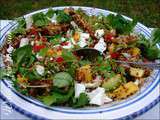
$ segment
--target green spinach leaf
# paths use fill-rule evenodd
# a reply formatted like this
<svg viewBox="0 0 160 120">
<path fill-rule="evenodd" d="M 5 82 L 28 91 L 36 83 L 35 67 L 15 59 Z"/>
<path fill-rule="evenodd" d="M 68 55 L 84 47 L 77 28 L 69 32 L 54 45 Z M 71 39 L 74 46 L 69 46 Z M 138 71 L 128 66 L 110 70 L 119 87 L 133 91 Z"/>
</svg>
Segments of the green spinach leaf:
<svg viewBox="0 0 160 120">
<path fill-rule="evenodd" d="M 47 17 L 52 18 L 53 16 L 56 12 L 56 11 L 51 8 L 49 9 L 48 10 L 46 14 Z"/>
<path fill-rule="evenodd" d="M 64 50 L 62 52 L 62 56 L 65 61 L 68 62 L 72 62 L 77 61 L 77 60 L 76 56 L 70 51 Z"/>
<path fill-rule="evenodd" d="M 132 32 L 133 29 L 137 23 L 137 21 L 135 20 L 131 21 L 127 20 L 122 16 L 120 14 L 116 15 L 111 14 L 107 16 L 107 19 L 110 25 L 115 29 L 116 29 L 116 32 L 120 34 L 130 34 L 128 33 Z"/>
<path fill-rule="evenodd" d="M 36 25 L 38 27 L 42 27 L 48 25 L 50 21 L 44 13 L 41 12 L 33 15 L 32 14 L 33 24 Z"/>
<path fill-rule="evenodd" d="M 40 98 L 43 103 L 49 106 L 53 104 L 57 105 L 60 104 L 68 102 L 73 95 L 74 93 L 74 87 L 71 87 L 68 92 L 67 94 L 63 94 L 58 92 L 53 91 L 52 94 L 53 95 L 43 96 Z"/>
<path fill-rule="evenodd" d="M 61 10 L 59 11 L 58 12 L 57 19 L 58 23 L 69 23 L 71 20 L 71 16 L 67 14 L 62 10 Z"/>
<path fill-rule="evenodd" d="M 73 103 L 73 107 L 76 108 L 78 108 L 83 107 L 89 103 L 89 96 L 88 98 L 87 94 L 83 93 L 81 93 L 79 97 L 80 98 L 75 99 Z"/>
<path fill-rule="evenodd" d="M 141 50 L 142 56 L 143 56 L 150 60 L 160 59 L 160 49 L 157 48 L 156 44 L 160 43 L 160 28 L 159 28 L 157 29 L 156 29 L 153 31 L 150 39 L 146 39 L 143 35 L 140 36 L 140 40 L 138 42 L 137 40 L 137 45 Z"/>
<path fill-rule="evenodd" d="M 73 79 L 71 75 L 69 73 L 65 72 L 58 72 L 60 73 L 56 73 L 53 78 L 54 83 L 53 81 L 54 86 L 58 87 L 59 88 L 67 87 L 71 85 L 73 81 Z"/>
<path fill-rule="evenodd" d="M 29 68 L 19 67 L 18 72 L 23 76 L 29 79 L 30 80 L 39 80 L 43 78 L 37 73 L 35 69 L 29 70 Z"/>
<path fill-rule="evenodd" d="M 17 50 L 12 53 L 12 57 L 13 61 L 16 66 L 20 66 L 24 60 L 25 61 L 27 58 L 28 62 L 29 62 L 31 58 L 32 54 L 32 46 L 31 45 L 28 45 L 21 47 L 17 49 L 15 49 Z"/>
</svg>

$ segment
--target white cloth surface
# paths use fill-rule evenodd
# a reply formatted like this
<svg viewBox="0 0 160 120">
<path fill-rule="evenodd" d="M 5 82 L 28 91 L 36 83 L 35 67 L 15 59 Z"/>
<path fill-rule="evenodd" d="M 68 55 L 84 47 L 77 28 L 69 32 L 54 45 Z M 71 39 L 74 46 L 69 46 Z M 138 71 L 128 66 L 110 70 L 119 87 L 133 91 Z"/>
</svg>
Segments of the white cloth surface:
<svg viewBox="0 0 160 120">
<path fill-rule="evenodd" d="M 4 120 L 8 119 L 7 120 L 9 119 L 14 120 L 16 119 L 17 120 L 27 120 L 31 119 L 27 117 L 16 111 L 10 107 L 3 101 L 0 98 L 0 119 Z M 135 119 L 137 120 L 159 120 L 160 118 L 160 103 L 159 103 L 147 112 L 140 116 Z M 10 23 L 10 20 L 0 20 L 0 30 L 8 24 L 9 21 Z M 0 37 L 2 34 L 3 33 L 0 33 Z M 151 29 L 153 29 L 152 27 Z"/>
</svg>

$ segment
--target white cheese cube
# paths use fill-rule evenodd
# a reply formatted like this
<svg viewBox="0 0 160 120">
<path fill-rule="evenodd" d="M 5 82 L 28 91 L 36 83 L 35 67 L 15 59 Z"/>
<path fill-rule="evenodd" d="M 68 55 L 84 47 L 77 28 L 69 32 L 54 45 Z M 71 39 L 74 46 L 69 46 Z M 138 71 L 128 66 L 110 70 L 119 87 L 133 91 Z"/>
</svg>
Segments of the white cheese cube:
<svg viewBox="0 0 160 120">
<path fill-rule="evenodd" d="M 130 70 L 130 75 L 134 77 L 143 77 L 145 71 L 144 70 L 139 68 L 135 68 L 131 67 Z"/>
<path fill-rule="evenodd" d="M 103 105 L 104 104 L 104 100 L 105 90 L 104 88 L 98 87 L 98 88 L 89 93 L 87 93 L 90 99 L 90 102 L 88 103 L 98 105 Z"/>
<path fill-rule="evenodd" d="M 84 84 L 76 83 L 75 84 L 75 97 L 79 97 L 80 94 L 85 92 L 85 88 L 86 89 Z"/>
<path fill-rule="evenodd" d="M 103 38 L 100 38 L 99 42 L 94 46 L 94 48 L 103 53 L 106 49 L 107 46 L 106 43 L 105 43 Z"/>
<path fill-rule="evenodd" d="M 95 37 L 99 39 L 102 37 L 103 37 L 104 33 L 104 30 L 103 29 L 99 29 L 95 31 Z"/>
<path fill-rule="evenodd" d="M 28 45 L 29 41 L 29 39 L 27 38 L 22 38 L 20 42 L 20 47 L 22 47 L 26 45 Z"/>
<path fill-rule="evenodd" d="M 87 46 L 87 39 L 89 39 L 90 35 L 88 33 L 84 33 L 80 32 L 80 39 L 78 43 L 77 44 L 82 48 L 86 46 Z"/>
<path fill-rule="evenodd" d="M 91 34 L 85 33 L 80 33 L 80 38 L 85 39 L 89 39 L 90 35 Z"/>
<path fill-rule="evenodd" d="M 87 43 L 86 39 L 82 38 L 81 38 L 79 42 L 77 44 L 82 48 L 86 46 L 87 44 Z"/>
<path fill-rule="evenodd" d="M 78 27 L 78 25 L 73 21 L 70 22 L 70 23 L 74 29 L 77 29 Z"/>
<path fill-rule="evenodd" d="M 39 75 L 43 75 L 44 73 L 44 67 L 40 65 L 36 65 L 36 70 Z"/>
</svg>

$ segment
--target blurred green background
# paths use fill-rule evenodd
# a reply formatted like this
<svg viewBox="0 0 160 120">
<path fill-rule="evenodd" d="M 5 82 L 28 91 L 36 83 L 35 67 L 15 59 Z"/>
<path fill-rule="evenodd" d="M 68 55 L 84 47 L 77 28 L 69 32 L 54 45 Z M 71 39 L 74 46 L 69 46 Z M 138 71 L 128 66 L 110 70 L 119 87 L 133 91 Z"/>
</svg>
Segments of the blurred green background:
<svg viewBox="0 0 160 120">
<path fill-rule="evenodd" d="M 12 19 L 39 9 L 45 8 L 53 6 L 69 6 L 73 5 L 86 6 L 96 7 L 106 9 L 123 14 L 132 18 L 136 18 L 137 19 L 144 24 L 149 27 L 160 27 L 160 0 L 0 0 L 0 19 Z"/>
</svg>

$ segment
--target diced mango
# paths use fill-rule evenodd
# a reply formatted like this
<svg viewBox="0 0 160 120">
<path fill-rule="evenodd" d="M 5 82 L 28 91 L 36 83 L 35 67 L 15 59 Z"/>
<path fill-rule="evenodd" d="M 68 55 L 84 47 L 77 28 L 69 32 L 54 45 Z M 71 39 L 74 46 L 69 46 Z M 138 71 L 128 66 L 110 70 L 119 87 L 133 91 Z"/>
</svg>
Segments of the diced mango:
<svg viewBox="0 0 160 120">
<path fill-rule="evenodd" d="M 89 82 L 92 80 L 91 66 L 90 65 L 86 65 L 81 67 L 77 70 L 76 74 L 76 78 L 78 81 Z"/>
<path fill-rule="evenodd" d="M 77 41 L 78 43 L 79 38 L 80 40 L 80 36 L 79 32 L 75 32 L 73 36 L 73 37 L 76 43 Z"/>
<path fill-rule="evenodd" d="M 143 77 L 145 71 L 144 70 L 139 68 L 135 68 L 131 67 L 130 70 L 130 75 L 134 77 L 140 77 L 138 78 Z"/>
<path fill-rule="evenodd" d="M 132 82 L 129 82 L 127 83 L 123 85 L 122 85 L 115 90 L 111 93 L 107 94 L 110 96 L 115 98 L 116 99 L 124 99 L 133 94 L 137 92 L 139 89 L 138 85 L 137 85 Z"/>
<path fill-rule="evenodd" d="M 135 47 L 131 49 L 131 54 L 134 56 L 140 55 L 140 49 L 136 47 Z"/>
<path fill-rule="evenodd" d="M 56 52 L 54 50 L 50 49 L 47 51 L 47 55 L 50 56 L 51 56 Z"/>
</svg>

